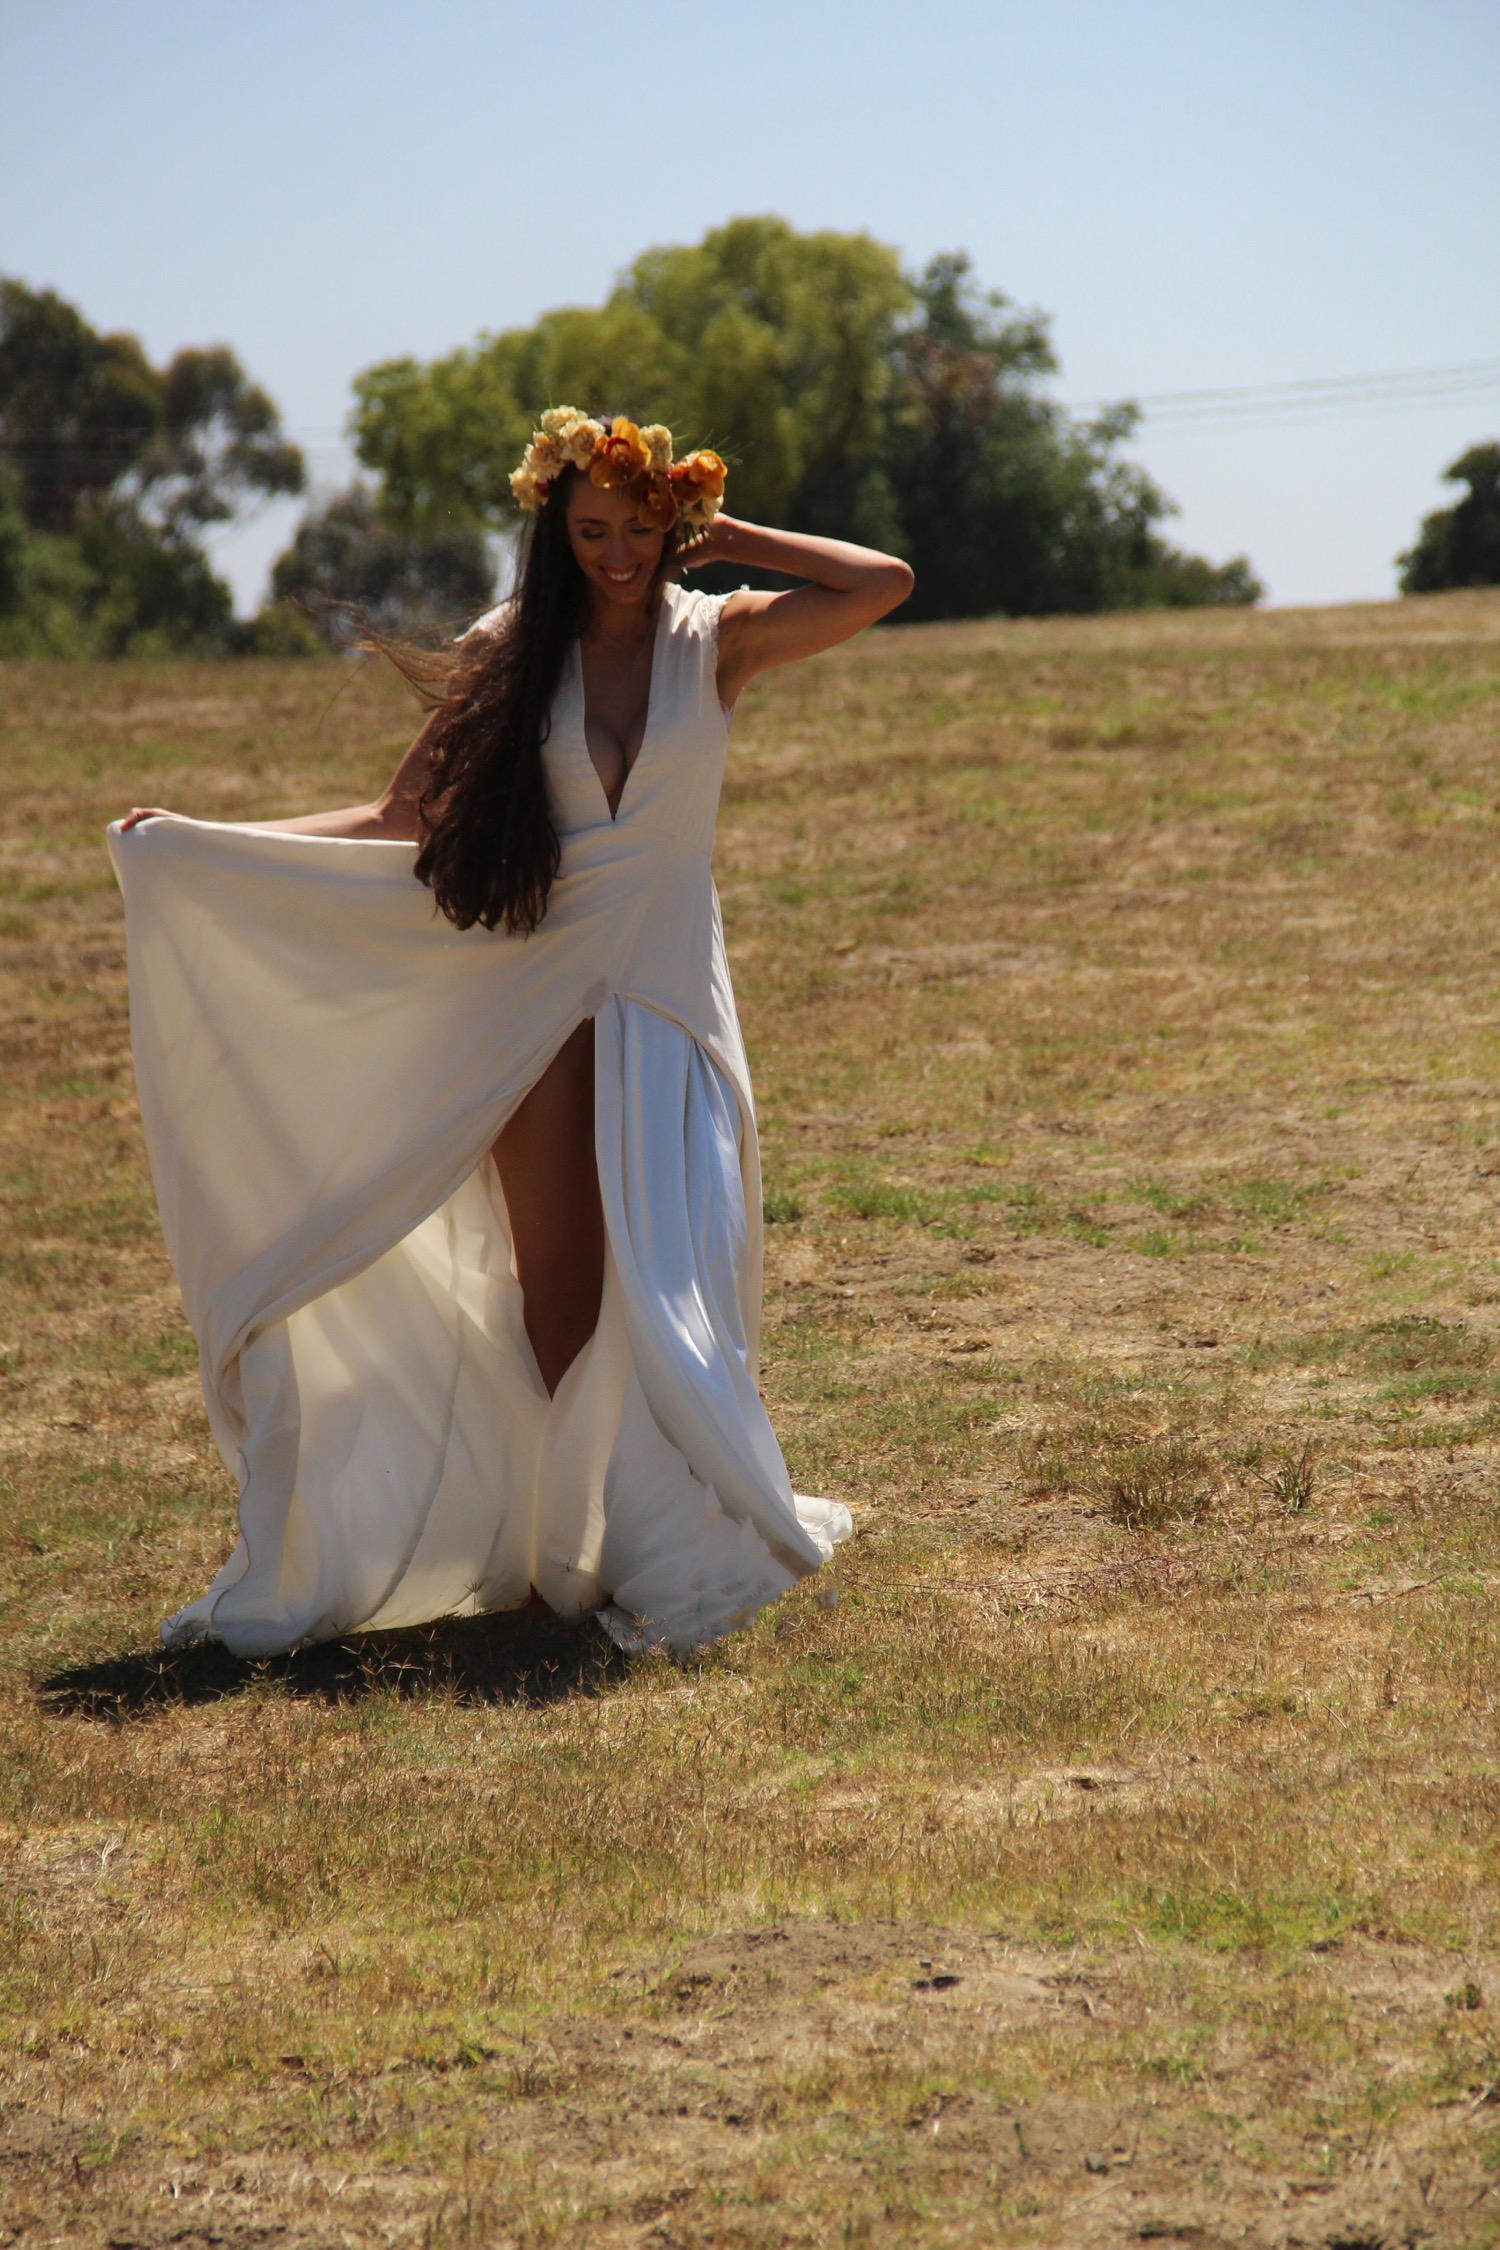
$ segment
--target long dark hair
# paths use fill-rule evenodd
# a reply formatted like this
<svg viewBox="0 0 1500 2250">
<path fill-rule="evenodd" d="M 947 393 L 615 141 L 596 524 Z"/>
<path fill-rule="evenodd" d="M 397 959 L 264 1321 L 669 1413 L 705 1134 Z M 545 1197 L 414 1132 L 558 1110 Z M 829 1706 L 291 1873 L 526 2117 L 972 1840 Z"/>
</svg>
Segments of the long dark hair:
<svg viewBox="0 0 1500 2250">
<path fill-rule="evenodd" d="M 425 733 L 431 773 L 419 804 L 428 830 L 413 870 L 433 891 L 437 907 L 457 926 L 530 934 L 542 920 L 562 854 L 546 792 L 542 750 L 551 728 L 551 710 L 570 645 L 587 621 L 588 588 L 569 546 L 566 518 L 567 495 L 579 472 L 569 468 L 524 527 L 515 592 L 494 627 L 467 635 L 446 651 L 430 654 L 385 645 L 385 651 L 433 709 Z M 676 550 L 672 538 L 665 540 L 652 595 L 657 597 Z"/>
</svg>

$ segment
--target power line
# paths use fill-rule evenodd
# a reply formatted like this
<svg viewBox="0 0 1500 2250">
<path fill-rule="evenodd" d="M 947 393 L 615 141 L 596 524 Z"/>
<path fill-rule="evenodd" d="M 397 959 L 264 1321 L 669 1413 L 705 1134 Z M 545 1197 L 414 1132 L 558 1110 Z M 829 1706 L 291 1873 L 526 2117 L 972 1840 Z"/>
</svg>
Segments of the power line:
<svg viewBox="0 0 1500 2250">
<path fill-rule="evenodd" d="M 1425 408 L 1500 391 L 1500 357 L 1437 367 L 1140 395 L 1132 401 L 1155 432 L 1249 423 L 1273 428 L 1358 409 Z M 1082 416 L 1100 413 L 1110 401 L 1070 402 L 1066 411 Z"/>
<path fill-rule="evenodd" d="M 1500 357 L 1440 366 L 1136 395 L 1125 402 L 1119 398 L 1057 402 L 1068 415 L 1088 419 L 1124 402 L 1133 405 L 1155 436 L 1190 430 L 1252 426 L 1270 429 L 1362 411 L 1423 410 L 1500 393 Z M 0 438 L 0 453 L 22 458 L 37 453 L 56 460 L 94 458 L 113 441 L 139 441 L 139 430 L 123 427 L 94 430 L 79 438 Z M 282 438 L 293 441 L 313 461 L 349 463 L 353 449 L 347 436 L 325 424 L 284 428 Z"/>
</svg>

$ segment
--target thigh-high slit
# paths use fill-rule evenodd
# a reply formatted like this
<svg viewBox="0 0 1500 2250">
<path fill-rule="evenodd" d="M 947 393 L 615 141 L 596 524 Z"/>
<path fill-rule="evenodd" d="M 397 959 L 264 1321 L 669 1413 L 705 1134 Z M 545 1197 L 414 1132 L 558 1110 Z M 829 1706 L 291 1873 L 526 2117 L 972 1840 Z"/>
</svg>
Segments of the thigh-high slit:
<svg viewBox="0 0 1500 2250">
<path fill-rule="evenodd" d="M 495 1140 L 493 1152 L 507 1208 L 516 1270 L 523 1296 L 525 1328 L 549 1397 L 597 1328 L 604 1278 L 604 1227 L 595 1150 L 594 1025 L 588 1018 L 568 1038 Z"/>
</svg>

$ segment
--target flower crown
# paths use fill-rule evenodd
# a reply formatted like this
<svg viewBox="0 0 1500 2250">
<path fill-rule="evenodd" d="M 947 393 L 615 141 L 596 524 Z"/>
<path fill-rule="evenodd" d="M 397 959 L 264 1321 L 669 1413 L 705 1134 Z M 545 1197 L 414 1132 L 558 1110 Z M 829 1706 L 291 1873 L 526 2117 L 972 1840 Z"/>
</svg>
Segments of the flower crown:
<svg viewBox="0 0 1500 2250">
<path fill-rule="evenodd" d="M 568 466 L 587 473 L 597 488 L 623 490 L 635 499 L 638 521 L 666 533 L 679 526 L 691 533 L 705 530 L 720 510 L 727 472 L 723 460 L 711 450 L 698 450 L 673 463 L 671 431 L 659 424 L 642 429 L 625 417 L 616 417 L 609 427 L 572 407 L 558 406 L 543 413 L 521 463 L 509 479 L 514 500 L 524 513 L 544 507 L 555 481 Z"/>
</svg>

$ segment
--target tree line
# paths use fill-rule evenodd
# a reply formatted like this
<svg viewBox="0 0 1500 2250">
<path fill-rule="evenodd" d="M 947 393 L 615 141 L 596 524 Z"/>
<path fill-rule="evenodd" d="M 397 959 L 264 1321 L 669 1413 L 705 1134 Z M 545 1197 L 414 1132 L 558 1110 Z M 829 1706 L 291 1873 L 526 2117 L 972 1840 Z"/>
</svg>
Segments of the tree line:
<svg viewBox="0 0 1500 2250">
<path fill-rule="evenodd" d="M 0 280 L 0 654 L 293 653 L 341 641 L 354 615 L 393 631 L 445 629 L 493 599 L 496 538 L 516 525 L 508 478 L 542 406 L 561 401 L 670 422 L 682 446 L 709 443 L 731 463 L 734 512 L 780 526 L 861 539 L 905 555 L 917 574 L 911 619 L 1255 602 L 1263 590 L 1243 555 L 1221 564 L 1181 551 L 1163 535 L 1173 504 L 1124 450 L 1138 419 L 1128 404 L 1079 420 L 1045 394 L 1057 364 L 1046 319 L 979 285 L 966 256 L 951 253 L 910 274 L 894 250 L 864 234 L 799 233 L 779 218 L 748 218 L 637 258 L 600 307 L 564 308 L 429 362 L 395 358 L 356 376 L 351 432 L 362 472 L 348 489 L 312 502 L 272 572 L 271 599 L 254 620 L 235 620 L 229 589 L 212 565 L 206 537 L 270 498 L 305 492 L 306 468 L 272 401 L 225 345 L 184 349 L 156 368 L 133 336 L 99 334 L 56 293 Z M 1450 469 L 1468 497 L 1428 518 L 1402 566 L 1404 588 L 1500 581 L 1500 446 L 1479 446 Z"/>
<path fill-rule="evenodd" d="M 731 463 L 731 510 L 780 527 L 855 538 L 901 554 L 914 566 L 917 590 L 901 614 L 910 619 L 1253 601 L 1262 591 L 1245 557 L 1217 566 L 1175 549 L 1159 531 L 1172 503 L 1121 451 L 1137 420 L 1127 405 L 1086 423 L 1072 420 L 1041 388 L 1058 367 L 1045 320 L 980 287 L 964 255 L 943 255 L 912 276 L 893 249 L 863 234 L 799 233 L 777 218 L 739 218 L 693 245 L 652 249 L 635 261 L 600 308 L 565 308 L 424 365 L 407 357 L 375 366 L 356 378 L 353 429 L 360 460 L 377 476 L 385 519 L 414 536 L 464 522 L 498 528 L 513 520 L 507 480 L 542 404 L 561 400 L 668 421 L 682 443 L 711 445 Z"/>
<path fill-rule="evenodd" d="M 230 587 L 212 566 L 205 538 L 267 500 L 306 491 L 305 463 L 269 397 L 225 345 L 185 348 L 157 368 L 131 334 L 99 334 L 59 294 L 0 278 L 0 655 L 113 657 L 171 654 L 309 654 L 338 639 L 338 605 L 289 599 L 326 578 L 337 598 L 398 629 L 478 610 L 491 595 L 495 572 L 480 531 L 403 534 L 386 525 L 377 493 L 361 485 L 312 509 L 274 572 L 273 598 L 252 621 L 236 620 Z"/>
</svg>

